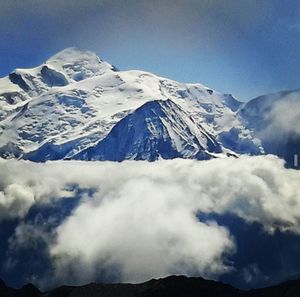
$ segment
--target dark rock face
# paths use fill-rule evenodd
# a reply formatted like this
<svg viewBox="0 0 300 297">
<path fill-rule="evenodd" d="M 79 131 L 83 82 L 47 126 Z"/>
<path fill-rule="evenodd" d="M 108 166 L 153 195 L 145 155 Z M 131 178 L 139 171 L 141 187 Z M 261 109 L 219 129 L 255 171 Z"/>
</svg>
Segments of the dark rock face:
<svg viewBox="0 0 300 297">
<path fill-rule="evenodd" d="M 68 82 L 64 75 L 61 73 L 57 72 L 57 71 L 46 66 L 43 66 L 41 70 L 41 73 L 43 81 L 49 86 L 51 87 L 56 86 L 64 86 L 68 84 Z"/>
<path fill-rule="evenodd" d="M 8 287 L 0 279 L 0 296 L 3 297 L 300 297 L 300 280 L 289 281 L 285 283 L 271 287 L 246 291 L 242 291 L 229 285 L 214 281 L 206 280 L 200 277 L 171 276 L 163 279 L 154 279 L 144 283 L 138 284 L 90 284 L 78 287 L 72 286 L 63 286 L 45 293 L 40 292 L 37 288 L 30 284 L 24 286 L 20 289 L 13 289 Z"/>
<path fill-rule="evenodd" d="M 22 89 L 25 91 L 29 91 L 30 89 L 29 87 L 24 80 L 20 74 L 13 72 L 9 74 L 9 78 L 12 83 L 16 84 Z"/>
</svg>

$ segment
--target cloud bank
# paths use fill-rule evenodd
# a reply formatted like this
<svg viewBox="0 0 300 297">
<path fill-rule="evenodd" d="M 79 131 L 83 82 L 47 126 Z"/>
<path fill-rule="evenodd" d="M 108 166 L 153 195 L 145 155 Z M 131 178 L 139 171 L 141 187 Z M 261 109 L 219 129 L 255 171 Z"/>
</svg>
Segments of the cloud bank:
<svg viewBox="0 0 300 297">
<path fill-rule="evenodd" d="M 275 230 L 300 234 L 300 171 L 285 168 L 282 160 L 272 156 L 245 157 L 237 159 L 226 158 L 200 162 L 192 160 L 159 161 L 154 163 L 125 161 L 121 163 L 103 162 L 58 161 L 41 164 L 24 161 L 8 160 L 0 160 L 0 220 L 11 218 L 23 219 L 32 207 L 38 205 L 48 205 L 62 197 L 80 197 L 80 201 L 74 209 L 60 224 L 49 231 L 37 226 L 35 232 L 31 232 L 33 225 L 20 224 L 11 238 L 11 244 L 14 248 L 26 246 L 32 233 L 34 241 L 37 237 L 47 242 L 47 253 L 53 264 L 52 283 L 83 283 L 104 278 L 134 282 L 172 274 L 200 275 L 211 278 L 216 278 L 234 268 L 234 263 L 229 263 L 227 256 L 236 252 L 235 240 L 227 229 L 213 221 L 200 221 L 197 215 L 201 213 L 210 214 L 234 214 L 249 223 L 259 223 L 267 233 L 272 234 Z M 77 188 L 94 190 L 88 195 L 84 190 L 80 195 Z M 38 280 L 43 284 L 43 276 Z"/>
</svg>

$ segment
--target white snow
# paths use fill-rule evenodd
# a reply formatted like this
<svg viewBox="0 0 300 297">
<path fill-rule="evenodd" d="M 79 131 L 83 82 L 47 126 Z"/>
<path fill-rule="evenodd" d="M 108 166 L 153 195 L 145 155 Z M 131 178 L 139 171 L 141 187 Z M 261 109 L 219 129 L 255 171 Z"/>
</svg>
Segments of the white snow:
<svg viewBox="0 0 300 297">
<path fill-rule="evenodd" d="M 81 51 L 75 48 L 69 48 L 48 59 L 43 65 L 30 69 L 16 69 L 15 73 L 20 74 L 30 89 L 27 93 L 17 85 L 12 83 L 8 77 L 0 79 L 0 107 L 2 111 L 7 113 L 0 114 L 0 126 L 3 132 L 0 136 L 0 147 L 9 142 L 15 143 L 23 152 L 29 152 L 50 141 L 57 144 L 61 144 L 74 140 L 78 141 L 72 151 L 77 152 L 95 144 L 105 137 L 116 123 L 128 114 L 147 102 L 154 100 L 165 100 L 170 99 L 184 110 L 182 116 L 185 123 L 202 146 L 206 147 L 204 135 L 208 133 L 217 139 L 221 132 L 228 131 L 233 127 L 244 129 L 241 120 L 226 102 L 227 96 L 200 84 L 184 84 L 143 71 L 136 70 L 126 71 L 113 71 L 113 67 L 108 63 L 101 60 L 94 53 L 87 51 Z M 65 86 L 48 87 L 41 77 L 41 70 L 44 65 L 64 75 L 69 83 Z M 176 125 L 165 124 L 168 132 L 172 138 L 177 150 L 183 150 L 182 141 L 176 133 Z M 23 95 L 26 100 L 20 100 L 11 104 L 5 101 L 2 94 L 7 92 L 11 93 L 16 92 Z M 250 131 L 247 136 L 251 138 Z M 188 140 L 193 145 L 192 140 Z"/>
</svg>

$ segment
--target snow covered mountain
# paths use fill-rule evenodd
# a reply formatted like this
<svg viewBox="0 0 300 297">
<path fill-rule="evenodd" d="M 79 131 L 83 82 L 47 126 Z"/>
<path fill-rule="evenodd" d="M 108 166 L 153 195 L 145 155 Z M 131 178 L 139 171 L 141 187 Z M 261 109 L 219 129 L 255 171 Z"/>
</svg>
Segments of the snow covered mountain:
<svg viewBox="0 0 300 297">
<path fill-rule="evenodd" d="M 141 106 L 118 122 L 104 139 L 95 146 L 84 150 L 75 156 L 76 159 L 121 161 L 126 159 L 147 160 L 153 161 L 161 157 L 165 159 L 180 157 L 185 158 L 207 159 L 213 156 L 213 153 L 222 153 L 222 147 L 201 125 L 196 123 L 182 108 L 171 100 L 160 100 L 150 101 Z"/>
<path fill-rule="evenodd" d="M 53 56 L 42 65 L 32 69 L 17 69 L 0 80 L 0 156 L 7 158 L 14 157 L 40 161 L 62 159 L 107 160 L 121 161 L 126 159 L 145 160 L 169 159 L 178 157 L 185 158 L 208 159 L 214 157 L 223 157 L 227 155 L 250 154 L 259 154 L 270 150 L 259 128 L 265 117 L 265 110 L 260 110 L 262 101 L 268 106 L 272 106 L 273 100 L 256 99 L 246 104 L 241 103 L 229 94 L 223 94 L 199 84 L 184 84 L 143 71 L 121 71 L 99 58 L 92 52 L 69 48 Z"/>
</svg>

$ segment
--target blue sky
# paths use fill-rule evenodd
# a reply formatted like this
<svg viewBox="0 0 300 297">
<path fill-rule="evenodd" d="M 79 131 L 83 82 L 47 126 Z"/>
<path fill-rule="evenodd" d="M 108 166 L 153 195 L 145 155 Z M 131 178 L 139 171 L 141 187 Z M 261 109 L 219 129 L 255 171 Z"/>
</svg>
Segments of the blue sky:
<svg viewBox="0 0 300 297">
<path fill-rule="evenodd" d="M 119 1 L 115 0 L 88 0 L 84 1 L 70 0 L 61 1 L 31 0 L 0 0 L 0 76 L 4 76 L 17 67 L 31 67 L 39 64 L 55 53 L 67 47 L 73 46 L 94 51 L 102 58 L 115 65 L 121 70 L 132 69 L 142 69 L 183 82 L 199 82 L 225 93 L 231 93 L 241 100 L 247 100 L 259 95 L 285 89 L 300 88 L 300 1 L 296 0 L 256 0 L 201 0 L 154 0 L 150 1 L 138 0 Z"/>
</svg>

